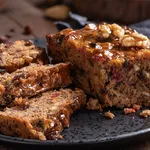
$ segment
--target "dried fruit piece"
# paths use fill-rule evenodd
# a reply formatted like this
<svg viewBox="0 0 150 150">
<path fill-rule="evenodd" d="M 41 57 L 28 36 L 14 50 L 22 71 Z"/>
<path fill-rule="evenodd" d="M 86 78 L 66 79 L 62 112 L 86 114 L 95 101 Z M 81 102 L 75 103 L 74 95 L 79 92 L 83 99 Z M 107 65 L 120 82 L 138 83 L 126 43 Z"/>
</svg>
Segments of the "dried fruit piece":
<svg viewBox="0 0 150 150">
<path fill-rule="evenodd" d="M 68 6 L 64 5 L 56 5 L 54 6 L 53 6 L 45 10 L 45 16 L 56 20 L 63 20 L 67 19 L 69 14 L 70 8 Z"/>
<path fill-rule="evenodd" d="M 132 108 L 136 111 L 140 110 L 141 108 L 141 106 L 136 104 L 134 104 Z"/>
<path fill-rule="evenodd" d="M 131 108 L 124 108 L 124 113 L 126 114 L 135 113 L 136 112 L 135 109 Z"/>
</svg>

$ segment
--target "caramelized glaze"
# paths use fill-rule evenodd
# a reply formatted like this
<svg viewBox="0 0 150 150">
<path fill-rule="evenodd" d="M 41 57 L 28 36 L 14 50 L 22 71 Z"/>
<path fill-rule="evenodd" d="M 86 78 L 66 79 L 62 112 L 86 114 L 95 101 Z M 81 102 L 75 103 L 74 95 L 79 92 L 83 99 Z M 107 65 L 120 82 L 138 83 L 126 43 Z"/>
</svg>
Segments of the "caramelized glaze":
<svg viewBox="0 0 150 150">
<path fill-rule="evenodd" d="M 107 60 L 116 59 L 129 59 L 129 57 L 133 56 L 135 52 L 135 51 L 139 51 L 146 48 L 148 50 L 150 50 L 149 45 L 150 47 L 149 40 L 146 36 L 142 35 L 131 29 L 126 27 L 122 27 L 115 24 L 109 25 L 111 24 L 102 23 L 98 25 L 92 24 L 87 25 L 86 27 L 80 30 L 75 30 L 75 31 L 69 28 L 69 29 L 61 31 L 61 34 L 65 35 L 64 36 L 64 44 L 66 44 L 65 41 L 66 38 L 66 41 L 70 40 L 71 43 L 72 39 L 76 45 L 82 47 L 82 50 L 86 49 L 88 53 L 91 53 L 92 57 L 98 60 L 98 57 L 104 57 L 106 61 Z M 128 41 L 128 42 L 125 46 L 126 41 Z M 104 27 L 104 30 L 100 29 Z M 106 36 L 106 33 L 108 33 L 108 36 Z M 134 38 L 134 42 L 132 41 Z M 140 43 L 144 42 L 143 43 L 143 44 Z"/>
</svg>

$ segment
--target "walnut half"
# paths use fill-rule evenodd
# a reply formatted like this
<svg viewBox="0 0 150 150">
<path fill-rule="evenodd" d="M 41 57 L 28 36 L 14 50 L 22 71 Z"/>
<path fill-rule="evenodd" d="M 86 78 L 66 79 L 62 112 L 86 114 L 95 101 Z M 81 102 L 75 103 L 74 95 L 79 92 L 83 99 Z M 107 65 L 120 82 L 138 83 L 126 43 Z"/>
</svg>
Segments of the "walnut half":
<svg viewBox="0 0 150 150">
<path fill-rule="evenodd" d="M 114 23 L 115 24 L 109 24 L 103 23 L 99 25 L 98 26 L 98 30 L 99 30 L 101 35 L 104 39 L 109 38 L 110 38 L 114 37 L 119 43 L 122 47 L 133 47 L 146 48 L 150 48 L 150 43 L 149 39 L 145 36 L 139 33 L 134 30 L 129 29 L 125 27 L 120 26 Z"/>
<path fill-rule="evenodd" d="M 149 39 L 145 36 L 134 31 L 134 32 L 128 35 L 125 35 L 119 40 L 122 46 L 127 47 L 136 47 L 145 48 L 149 48 L 150 44 L 150 43 Z"/>
</svg>

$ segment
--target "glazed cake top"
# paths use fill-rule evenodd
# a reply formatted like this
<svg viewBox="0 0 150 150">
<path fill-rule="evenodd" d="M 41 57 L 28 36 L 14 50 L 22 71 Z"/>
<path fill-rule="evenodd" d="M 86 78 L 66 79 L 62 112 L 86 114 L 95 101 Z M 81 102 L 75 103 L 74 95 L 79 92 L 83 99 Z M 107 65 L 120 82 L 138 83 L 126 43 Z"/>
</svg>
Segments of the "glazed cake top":
<svg viewBox="0 0 150 150">
<path fill-rule="evenodd" d="M 91 57 L 91 54 L 93 58 L 98 60 L 102 60 L 101 57 L 105 60 L 114 60 L 119 59 L 124 61 L 124 59 L 129 59 L 131 60 L 139 57 L 150 58 L 150 42 L 148 38 L 142 34 L 139 33 L 125 26 L 120 26 L 116 24 L 112 24 L 102 23 L 97 25 L 93 24 L 90 24 L 86 25 L 83 29 L 77 30 L 73 30 L 70 28 L 63 30 L 58 34 L 54 35 L 57 37 L 57 35 L 59 36 L 59 41 L 57 42 L 63 42 L 64 47 L 72 46 L 81 51 L 82 51 Z"/>
</svg>

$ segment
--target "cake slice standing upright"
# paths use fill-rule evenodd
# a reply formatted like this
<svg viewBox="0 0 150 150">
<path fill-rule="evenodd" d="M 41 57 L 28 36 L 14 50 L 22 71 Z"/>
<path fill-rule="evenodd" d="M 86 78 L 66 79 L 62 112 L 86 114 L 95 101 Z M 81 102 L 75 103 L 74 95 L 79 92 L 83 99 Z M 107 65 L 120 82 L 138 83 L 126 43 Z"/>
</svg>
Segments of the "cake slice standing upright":
<svg viewBox="0 0 150 150">
<path fill-rule="evenodd" d="M 70 28 L 63 30 L 59 33 L 55 34 L 48 34 L 46 38 L 50 54 L 53 58 L 55 62 L 64 62 L 68 61 L 72 63 L 72 68 L 74 72 L 74 77 L 76 85 L 84 90 L 87 94 L 91 95 L 100 100 L 102 105 L 106 107 L 109 106 L 114 106 L 122 108 L 125 107 L 131 107 L 135 104 L 141 105 L 150 106 L 150 44 L 149 39 L 145 36 L 129 28 L 120 26 L 116 24 L 101 23 L 97 25 L 94 24 L 90 24 L 79 30 L 73 30 Z"/>
</svg>

